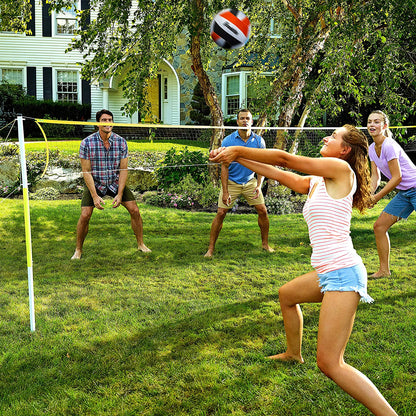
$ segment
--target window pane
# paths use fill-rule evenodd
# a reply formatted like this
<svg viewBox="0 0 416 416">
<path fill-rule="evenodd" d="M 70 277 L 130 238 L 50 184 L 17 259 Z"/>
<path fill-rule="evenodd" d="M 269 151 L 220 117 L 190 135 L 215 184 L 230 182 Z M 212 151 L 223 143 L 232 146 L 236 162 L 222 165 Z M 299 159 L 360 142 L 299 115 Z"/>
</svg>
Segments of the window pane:
<svg viewBox="0 0 416 416">
<path fill-rule="evenodd" d="M 75 4 L 78 2 L 74 2 L 74 4 L 71 9 L 63 9 L 59 11 L 56 15 L 56 28 L 57 34 L 74 34 L 77 29 L 76 9 Z"/>
<path fill-rule="evenodd" d="M 0 72 L 0 81 L 2 82 L 6 82 L 12 84 L 24 85 L 23 84 L 23 70 L 21 69 L 11 69 L 5 68 L 7 69 L 1 69 Z"/>
<path fill-rule="evenodd" d="M 57 95 L 58 101 L 74 102 L 78 102 L 78 73 L 75 71 L 57 71 Z"/>
<path fill-rule="evenodd" d="M 234 96 L 230 97 L 227 97 L 227 115 L 235 115 L 239 109 L 239 96 Z"/>
<path fill-rule="evenodd" d="M 226 94 L 229 95 L 239 95 L 239 76 L 237 75 L 235 76 L 230 76 L 225 79 L 227 79 L 227 83 Z"/>
</svg>

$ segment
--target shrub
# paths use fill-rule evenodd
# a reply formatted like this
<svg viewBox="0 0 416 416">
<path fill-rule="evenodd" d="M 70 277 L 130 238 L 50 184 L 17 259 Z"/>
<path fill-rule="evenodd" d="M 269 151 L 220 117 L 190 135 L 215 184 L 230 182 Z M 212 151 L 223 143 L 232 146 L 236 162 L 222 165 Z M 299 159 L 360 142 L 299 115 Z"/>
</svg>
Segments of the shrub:
<svg viewBox="0 0 416 416">
<path fill-rule="evenodd" d="M 0 157 L 3 156 L 12 156 L 19 155 L 19 146 L 15 144 L 5 144 L 0 146 Z"/>
<path fill-rule="evenodd" d="M 180 195 L 173 193 L 167 192 L 169 193 L 159 193 L 147 195 L 145 199 L 145 202 L 152 205 L 163 207 L 183 209 L 189 209 L 194 206 L 194 202 L 190 196 L 184 195 Z"/>
<path fill-rule="evenodd" d="M 172 207 L 180 209 L 198 208 L 201 207 L 203 208 L 210 207 L 217 202 L 219 190 L 209 181 L 200 184 L 195 181 L 191 175 L 187 175 L 182 179 L 180 183 L 172 187 L 167 191 L 148 193 L 147 192 L 143 199 L 148 204 L 164 207 Z"/>
<path fill-rule="evenodd" d="M 196 182 L 191 175 L 187 174 L 180 182 L 180 183 L 170 188 L 170 191 L 180 194 L 184 194 L 188 195 L 200 206 L 204 208 L 209 207 L 216 203 L 218 198 L 219 189 L 213 185 L 211 181 L 207 178 L 205 182 L 201 183 Z"/>
<path fill-rule="evenodd" d="M 60 192 L 54 188 L 52 187 L 46 187 L 40 189 L 34 193 L 30 195 L 31 198 L 35 200 L 55 200 L 59 198 L 60 196 Z"/>
<path fill-rule="evenodd" d="M 168 190 L 171 186 L 179 183 L 186 175 L 190 174 L 197 183 L 205 183 L 208 176 L 207 169 L 208 155 L 207 155 L 200 151 L 190 151 L 186 146 L 185 149 L 178 151 L 174 148 L 169 149 L 166 153 L 164 159 L 159 162 L 159 166 L 155 172 L 160 189 Z"/>
<path fill-rule="evenodd" d="M 296 205 L 292 202 L 290 198 L 274 197 L 266 196 L 265 200 L 265 204 L 267 208 L 269 214 L 283 215 L 287 214 L 291 214 L 296 212 Z"/>
<path fill-rule="evenodd" d="M 10 185 L 4 185 L 0 184 L 0 197 L 5 197 L 3 198 L 9 197 L 16 193 L 20 193 L 21 187 L 20 189 L 20 184 Z"/>
</svg>

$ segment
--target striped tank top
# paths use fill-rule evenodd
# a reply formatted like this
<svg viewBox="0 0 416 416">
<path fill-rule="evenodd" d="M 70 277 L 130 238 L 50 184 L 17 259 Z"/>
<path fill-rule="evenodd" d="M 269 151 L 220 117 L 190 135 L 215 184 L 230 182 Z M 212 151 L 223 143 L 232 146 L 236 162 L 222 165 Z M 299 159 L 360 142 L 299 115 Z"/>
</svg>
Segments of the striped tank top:
<svg viewBox="0 0 416 416">
<path fill-rule="evenodd" d="M 346 197 L 339 199 L 334 199 L 328 195 L 324 179 L 319 177 L 313 177 L 311 180 L 308 198 L 303 209 L 303 215 L 308 225 L 309 235 L 312 251 L 311 263 L 313 268 L 320 274 L 356 265 L 362 262 L 361 258 L 356 252 L 353 246 L 350 231 L 353 196 L 356 190 L 356 178 L 354 173 L 354 183 L 351 191 Z M 316 183 L 317 184 L 311 196 L 310 194 Z"/>
</svg>

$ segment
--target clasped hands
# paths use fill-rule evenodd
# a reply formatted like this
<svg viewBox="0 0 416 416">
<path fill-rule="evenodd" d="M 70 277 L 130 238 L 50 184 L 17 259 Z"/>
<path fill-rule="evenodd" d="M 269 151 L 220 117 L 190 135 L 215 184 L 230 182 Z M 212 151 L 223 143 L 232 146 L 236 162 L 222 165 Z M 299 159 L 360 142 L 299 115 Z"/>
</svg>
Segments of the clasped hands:
<svg viewBox="0 0 416 416">
<path fill-rule="evenodd" d="M 231 147 L 220 147 L 216 149 L 210 151 L 209 157 L 209 161 L 219 163 L 229 164 L 234 161 L 238 158 L 238 150 L 233 146 L 229 146 Z"/>
</svg>

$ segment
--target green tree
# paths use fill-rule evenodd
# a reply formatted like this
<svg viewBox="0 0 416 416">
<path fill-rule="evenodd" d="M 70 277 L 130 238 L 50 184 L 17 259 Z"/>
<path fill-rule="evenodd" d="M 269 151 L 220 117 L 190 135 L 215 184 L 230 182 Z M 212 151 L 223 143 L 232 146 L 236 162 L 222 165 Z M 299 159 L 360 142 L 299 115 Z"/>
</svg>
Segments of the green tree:
<svg viewBox="0 0 416 416">
<path fill-rule="evenodd" d="M 254 3 L 250 17 L 258 22 L 253 29 L 255 35 L 242 54 L 241 63 L 251 55 L 256 55 L 255 72 L 264 71 L 264 62 L 277 55 L 276 66 L 271 69 L 275 78 L 260 112 L 259 125 L 264 125 L 277 114 L 277 125 L 284 127 L 290 126 L 296 118 L 301 125 L 311 112 L 316 123 L 325 112 L 340 114 L 346 109 L 346 113 L 357 122 L 362 120 L 360 109 L 366 105 L 379 104 L 392 111 L 408 115 L 414 113 L 415 72 L 415 15 L 412 4 L 401 5 L 395 0 L 388 2 L 360 0 L 355 2 L 324 0 L 313 2 L 304 0 L 294 3 L 286 0 Z M 277 136 L 275 147 L 284 147 L 284 134 Z M 271 21 L 277 28 L 277 36 L 270 36 Z"/>
<path fill-rule="evenodd" d="M 19 32 L 28 33 L 27 24 L 31 18 L 31 7 L 30 0 L 2 0 L 0 6 L 0 31 Z"/>
</svg>

